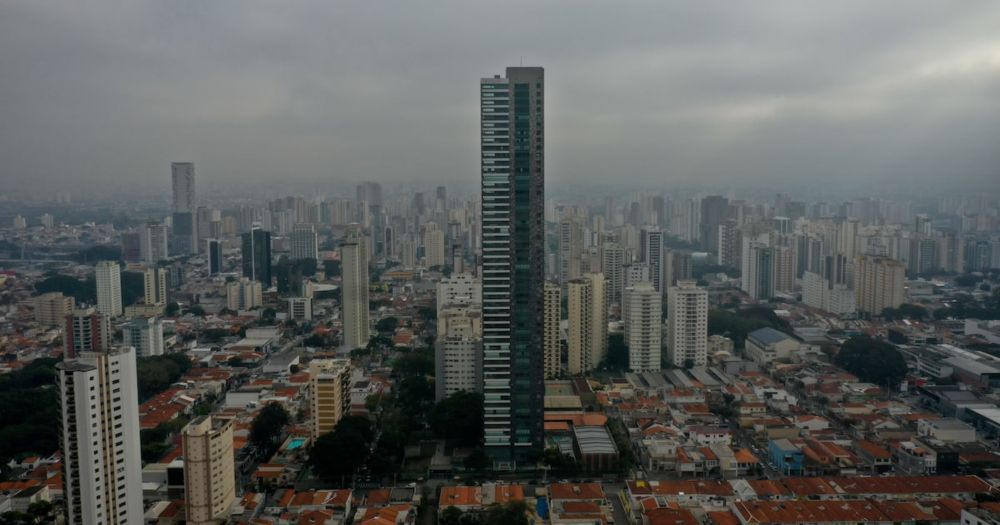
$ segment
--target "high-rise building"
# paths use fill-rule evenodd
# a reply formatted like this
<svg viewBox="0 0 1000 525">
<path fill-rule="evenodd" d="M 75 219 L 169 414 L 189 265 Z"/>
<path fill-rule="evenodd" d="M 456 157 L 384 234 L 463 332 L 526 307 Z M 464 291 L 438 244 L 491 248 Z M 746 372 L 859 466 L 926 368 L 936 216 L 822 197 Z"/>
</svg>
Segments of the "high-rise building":
<svg viewBox="0 0 1000 525">
<path fill-rule="evenodd" d="M 137 357 L 146 357 L 164 354 L 164 345 L 162 321 L 156 317 L 136 318 L 122 326 L 123 345 L 135 347 Z"/>
<path fill-rule="evenodd" d="M 885 308 L 898 308 L 904 301 L 905 267 L 898 261 L 884 257 L 862 255 L 857 258 L 856 268 L 854 277 L 856 306 L 857 312 L 873 316 L 880 316 Z"/>
<path fill-rule="evenodd" d="M 195 192 L 195 172 L 193 163 L 185 162 L 175 162 L 171 164 L 173 197 L 172 216 L 172 253 L 181 254 L 195 253 L 197 249 L 196 199 Z"/>
<path fill-rule="evenodd" d="M 669 285 L 673 285 L 680 280 L 691 280 L 693 277 L 693 271 L 692 252 L 685 250 L 672 249 L 667 251 L 665 257 L 666 262 L 664 272 L 666 276 L 665 279 Z"/>
<path fill-rule="evenodd" d="M 661 297 L 649 281 L 640 281 L 625 289 L 623 303 L 624 338 L 629 350 L 629 368 L 634 371 L 658 371 L 661 367 Z"/>
<path fill-rule="evenodd" d="M 703 366 L 707 364 L 707 345 L 708 291 L 698 287 L 695 281 L 679 281 L 677 285 L 668 289 L 667 298 L 668 323 L 667 338 L 668 359 L 676 367 Z"/>
<path fill-rule="evenodd" d="M 476 277 L 467 273 L 455 273 L 449 277 L 441 279 L 436 286 L 436 308 L 439 315 L 446 305 L 474 305 L 480 309 L 482 304 L 482 282 Z"/>
<path fill-rule="evenodd" d="M 497 469 L 514 469 L 517 462 L 536 456 L 543 448 L 543 402 L 544 258 L 545 233 L 544 216 L 544 71 L 537 67 L 509 67 L 505 77 L 484 78 L 480 82 L 481 107 L 482 261 L 483 288 L 484 430 L 485 446 Z"/>
<path fill-rule="evenodd" d="M 717 251 L 719 247 L 719 226 L 724 221 L 729 218 L 731 213 L 728 199 L 717 195 L 704 197 L 701 201 L 700 210 L 700 231 L 702 246 L 706 251 L 713 252 Z"/>
<path fill-rule="evenodd" d="M 425 259 L 425 265 L 427 268 L 438 267 L 442 267 L 446 264 L 445 245 L 445 237 L 444 232 L 437 227 L 434 223 L 428 223 L 423 236 L 423 240 Z"/>
<path fill-rule="evenodd" d="M 617 243 L 610 242 L 604 244 L 602 248 L 602 254 L 601 271 L 605 276 L 608 282 L 607 298 L 609 304 L 621 304 L 624 285 L 624 265 L 625 253 L 623 248 Z"/>
<path fill-rule="evenodd" d="M 580 374 L 595 369 L 607 354 L 607 308 L 604 275 L 599 273 L 587 273 L 583 278 L 570 281 L 568 285 L 568 335 L 567 342 L 568 354 L 567 369 L 570 374 Z"/>
<path fill-rule="evenodd" d="M 640 235 L 640 259 L 643 263 L 647 264 L 650 270 L 650 279 L 656 291 L 663 295 L 665 288 L 663 248 L 663 234 L 658 228 L 642 228 Z"/>
<path fill-rule="evenodd" d="M 130 346 L 109 351 L 81 353 L 56 365 L 61 417 L 60 425 L 66 524 L 70 525 L 113 524 L 141 524 L 144 518 L 140 451 L 138 405 L 135 352 Z"/>
<path fill-rule="evenodd" d="M 99 261 L 95 268 L 96 293 L 97 301 L 97 310 L 102 313 L 110 317 L 117 317 L 122 315 L 123 311 L 122 301 L 121 276 L 120 268 L 116 261 Z"/>
<path fill-rule="evenodd" d="M 229 517 L 228 513 L 236 495 L 233 441 L 233 420 L 209 416 L 199 416 L 188 424 L 182 431 L 183 449 L 186 523 L 190 525 L 214 525 L 225 522 Z"/>
<path fill-rule="evenodd" d="M 581 268 L 582 247 L 583 243 L 581 224 L 574 218 L 566 218 L 559 223 L 559 272 L 560 284 L 565 288 L 567 283 L 572 280 L 579 279 L 582 273 Z"/>
<path fill-rule="evenodd" d="M 35 320 L 38 324 L 51 327 L 64 326 L 66 321 L 66 316 L 72 313 L 75 303 L 74 298 L 65 296 L 60 292 L 50 292 L 34 297 L 32 300 Z"/>
<path fill-rule="evenodd" d="M 742 258 L 741 288 L 752 298 L 756 300 L 770 300 L 775 294 L 775 270 L 774 249 L 768 245 L 765 235 L 759 238 L 745 237 L 743 241 Z"/>
<path fill-rule="evenodd" d="M 463 305 L 453 304 L 444 308 L 439 317 L 439 333 L 435 345 L 435 374 L 436 400 L 441 400 L 459 391 L 478 392 L 482 391 L 482 354 L 481 350 L 482 336 L 481 309 L 479 305 Z"/>
<path fill-rule="evenodd" d="M 360 230 L 355 229 L 348 232 L 341 247 L 342 281 L 343 290 L 342 295 L 343 343 L 345 347 L 353 349 L 366 346 L 369 339 L 369 278 L 366 240 Z"/>
<path fill-rule="evenodd" d="M 140 231 L 125 231 L 121 235 L 122 259 L 128 263 L 137 263 L 142 261 L 142 240 L 143 236 Z"/>
<path fill-rule="evenodd" d="M 299 223 L 294 226 L 291 235 L 291 260 L 310 259 L 318 259 L 318 243 L 316 230 L 314 225 L 309 223 Z"/>
<path fill-rule="evenodd" d="M 226 282 L 227 309 L 234 311 L 247 310 L 261 307 L 263 304 L 263 294 L 261 282 L 252 280 L 243 277 L 237 281 Z"/>
<path fill-rule="evenodd" d="M 222 242 L 218 239 L 208 239 L 206 242 L 206 249 L 209 265 L 209 273 L 214 275 L 223 272 L 223 263 Z"/>
<path fill-rule="evenodd" d="M 85 352 L 104 352 L 110 348 L 111 340 L 111 330 L 108 316 L 98 312 L 95 307 L 80 309 L 75 309 L 65 317 L 65 327 L 63 335 L 64 343 L 64 356 L 68 359 Z"/>
<path fill-rule="evenodd" d="M 314 359 L 309 363 L 312 425 L 312 436 L 314 440 L 331 431 L 341 419 L 349 414 L 351 401 L 350 391 L 351 387 L 351 367 L 348 359 Z"/>
<path fill-rule="evenodd" d="M 740 257 L 739 231 L 735 219 L 728 219 L 721 222 L 718 227 L 718 237 L 717 262 L 720 266 L 725 266 L 735 268 L 741 264 Z"/>
<path fill-rule="evenodd" d="M 144 224 L 140 233 L 140 250 L 142 263 L 153 265 L 168 258 L 168 230 L 167 226 L 159 222 L 152 221 Z"/>
<path fill-rule="evenodd" d="M 148 305 L 166 305 L 168 301 L 168 275 L 169 271 L 165 268 L 148 267 L 143 270 L 144 296 L 144 302 Z"/>
<path fill-rule="evenodd" d="M 561 372 L 561 288 L 554 283 L 546 282 L 544 286 L 544 366 L 545 378 L 549 379 L 557 377 Z"/>
<path fill-rule="evenodd" d="M 271 237 L 270 232 L 255 226 L 250 231 L 242 235 L 241 251 L 242 259 L 242 270 L 243 276 L 261 283 L 263 287 L 268 288 L 272 285 L 272 276 Z"/>
</svg>

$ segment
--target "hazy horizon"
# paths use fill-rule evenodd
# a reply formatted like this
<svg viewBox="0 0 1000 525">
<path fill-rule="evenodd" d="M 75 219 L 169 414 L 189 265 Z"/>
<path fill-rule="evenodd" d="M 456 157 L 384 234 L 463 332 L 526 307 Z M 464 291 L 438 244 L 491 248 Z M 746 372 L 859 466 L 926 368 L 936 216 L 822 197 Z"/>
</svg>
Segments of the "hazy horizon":
<svg viewBox="0 0 1000 525">
<path fill-rule="evenodd" d="M 1000 178 L 1000 4 L 992 2 L 943 3 L 939 2 L 768 2 L 747 4 L 555 2 L 505 4 L 503 11 L 465 2 L 335 4 L 320 2 L 285 4 L 253 2 L 86 3 L 14 1 L 0 7 L 0 154 L 5 159 L 2 180 L 8 189 L 78 190 L 168 188 L 170 161 L 194 161 L 200 190 L 221 191 L 228 185 L 304 189 L 372 180 L 398 185 L 452 184 L 474 191 L 479 180 L 478 79 L 520 63 L 546 68 L 546 173 L 551 193 L 578 188 L 778 187 L 783 189 L 846 192 L 869 187 L 988 188 Z"/>
</svg>

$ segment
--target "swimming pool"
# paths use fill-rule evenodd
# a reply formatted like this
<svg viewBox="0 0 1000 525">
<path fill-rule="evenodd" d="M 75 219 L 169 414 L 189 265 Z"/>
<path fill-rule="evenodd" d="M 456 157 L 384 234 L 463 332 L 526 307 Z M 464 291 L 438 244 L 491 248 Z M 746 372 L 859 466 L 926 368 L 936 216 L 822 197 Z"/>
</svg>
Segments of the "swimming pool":
<svg viewBox="0 0 1000 525">
<path fill-rule="evenodd" d="M 306 440 L 303 438 L 295 438 L 291 440 L 286 448 L 288 450 L 294 450 L 300 448 L 304 445 Z"/>
</svg>

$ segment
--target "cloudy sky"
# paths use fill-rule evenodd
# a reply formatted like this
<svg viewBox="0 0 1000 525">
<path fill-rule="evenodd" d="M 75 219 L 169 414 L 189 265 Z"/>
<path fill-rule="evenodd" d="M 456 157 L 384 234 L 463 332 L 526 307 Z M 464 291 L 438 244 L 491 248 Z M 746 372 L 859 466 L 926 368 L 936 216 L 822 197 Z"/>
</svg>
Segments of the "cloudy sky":
<svg viewBox="0 0 1000 525">
<path fill-rule="evenodd" d="M 580 0 L 535 2 L 413 1 L 63 1 L 7 0 L 0 3 L 0 176 L 3 185 L 168 185 L 170 160 L 196 161 L 200 185 L 290 183 L 334 187 L 365 179 L 415 183 L 478 183 L 478 79 L 522 62 L 546 67 L 547 165 L 550 184 L 635 185 L 661 188 L 689 184 L 822 187 L 836 181 L 851 185 L 883 180 L 911 186 L 945 180 L 951 188 L 1000 182 L 1000 1 L 951 1 L 617 2 Z"/>
</svg>

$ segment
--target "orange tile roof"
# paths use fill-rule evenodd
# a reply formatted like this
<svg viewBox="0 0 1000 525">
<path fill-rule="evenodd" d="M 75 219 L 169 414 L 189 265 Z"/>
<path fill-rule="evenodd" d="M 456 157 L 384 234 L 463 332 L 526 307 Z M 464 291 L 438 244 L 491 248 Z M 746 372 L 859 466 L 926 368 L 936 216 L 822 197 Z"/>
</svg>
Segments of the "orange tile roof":
<svg viewBox="0 0 1000 525">
<path fill-rule="evenodd" d="M 698 521 L 689 510 L 684 509 L 662 508 L 650 510 L 645 513 L 649 525 L 699 525 Z"/>
<path fill-rule="evenodd" d="M 494 493 L 494 502 L 498 504 L 505 504 L 514 501 L 524 501 L 525 497 L 524 492 L 524 486 L 517 484 L 505 484 L 501 485 L 496 485 Z"/>
<path fill-rule="evenodd" d="M 600 483 L 554 483 L 549 486 L 550 495 L 550 499 L 555 500 L 565 499 L 570 500 L 586 500 L 603 499 L 605 495 L 603 488 Z"/>
<path fill-rule="evenodd" d="M 442 487 L 439 499 L 439 506 L 443 508 L 449 506 L 470 506 L 482 504 L 479 488 L 474 486 L 453 486 L 449 487 Z"/>
</svg>

